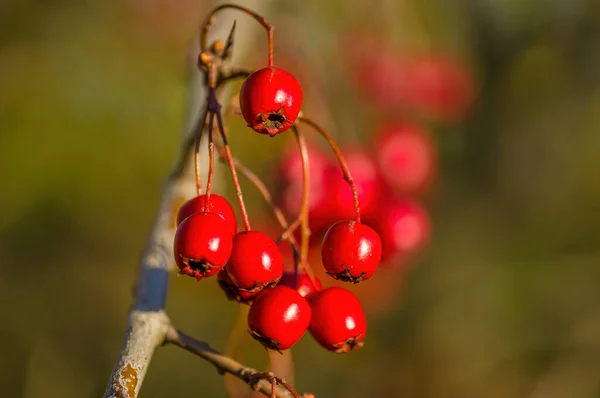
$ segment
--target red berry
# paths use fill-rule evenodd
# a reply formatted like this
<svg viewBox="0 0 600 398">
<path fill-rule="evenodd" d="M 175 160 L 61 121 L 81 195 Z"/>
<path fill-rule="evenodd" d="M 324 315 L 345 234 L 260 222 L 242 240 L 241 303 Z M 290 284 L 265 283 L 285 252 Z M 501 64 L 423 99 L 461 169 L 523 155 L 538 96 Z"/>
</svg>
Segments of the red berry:
<svg viewBox="0 0 600 398">
<path fill-rule="evenodd" d="M 366 225 L 352 221 L 340 221 L 329 228 L 323 240 L 321 254 L 324 267 L 327 273 L 336 279 L 356 283 L 369 279 L 374 273 L 379 264 L 381 256 L 381 241 L 379 235 L 371 228 Z"/>
<path fill-rule="evenodd" d="M 465 116 L 474 98 L 473 81 L 464 63 L 454 55 L 433 52 L 425 53 L 403 54 L 384 39 L 364 32 L 358 32 L 343 39 L 342 46 L 345 64 L 350 67 L 350 72 L 371 103 L 381 110 L 395 111 L 401 109 L 412 111 L 443 121 L 455 121 Z"/>
<path fill-rule="evenodd" d="M 433 142 L 429 136 L 417 125 L 405 123 L 397 123 L 386 127 L 380 132 L 377 147 L 379 166 L 383 177 L 389 185 L 400 191 L 408 193 L 418 193 L 427 188 L 432 182 L 436 167 L 436 156 Z"/>
<path fill-rule="evenodd" d="M 230 226 L 218 215 L 211 213 L 194 213 L 181 222 L 176 231 L 174 242 L 174 252 L 176 262 L 182 274 L 192 276 L 199 280 L 203 277 L 215 275 L 225 266 L 232 250 L 232 235 Z"/>
<path fill-rule="evenodd" d="M 289 129 L 295 121 L 300 111 L 302 103 L 302 90 L 300 84 L 293 75 L 281 69 L 274 67 L 267 67 L 251 74 L 242 85 L 240 95 L 240 106 L 243 117 L 251 128 L 259 133 L 274 136 Z"/>
<path fill-rule="evenodd" d="M 211 193 L 209 206 L 207 206 L 207 212 L 216 214 L 225 220 L 230 226 L 233 234 L 237 233 L 237 222 L 235 213 L 232 207 L 226 199 L 221 196 Z M 178 212 L 177 219 L 177 225 L 179 225 L 182 221 L 193 213 L 204 212 L 204 209 L 206 201 L 206 195 L 201 195 L 193 198 L 182 205 Z"/>
<path fill-rule="evenodd" d="M 264 290 L 258 294 L 251 305 L 248 316 L 248 325 L 252 336 L 266 347 L 275 350 L 285 350 L 293 346 L 305 333 L 310 323 L 311 315 L 311 309 L 307 301 L 294 289 L 284 286 L 277 286 L 271 289 Z"/>
<path fill-rule="evenodd" d="M 461 119 L 467 112 L 473 100 L 473 84 L 466 66 L 457 58 L 449 54 L 433 53 L 414 54 L 405 60 L 403 67 L 404 84 L 403 89 L 404 93 L 403 98 L 406 105 L 411 106 L 416 110 L 442 121 L 455 121 Z"/>
<path fill-rule="evenodd" d="M 340 287 L 330 287 L 309 297 L 308 299 L 312 312 L 310 327 L 310 332 L 317 342 L 326 349 L 338 353 L 345 353 L 362 347 L 364 338 L 366 334 L 366 318 L 362 307 L 357 297 L 349 291 Z"/>
<path fill-rule="evenodd" d="M 426 210 L 417 202 L 409 199 L 399 198 L 389 198 L 380 204 L 378 214 L 371 220 L 366 221 L 380 234 L 383 246 L 382 253 L 382 260 L 386 261 L 394 259 L 400 255 L 413 253 L 423 248 L 429 242 L 431 231 L 430 221 Z"/>
<path fill-rule="evenodd" d="M 363 150 L 359 148 L 352 148 L 343 150 L 347 166 L 350 171 L 356 187 L 362 213 L 367 214 L 375 209 L 381 189 L 381 179 L 375 161 Z M 329 165 L 327 172 L 326 186 L 329 194 L 329 223 L 352 218 L 355 213 L 354 201 L 351 188 L 344 178 L 341 170 L 337 162 Z"/>
<path fill-rule="evenodd" d="M 239 292 L 249 298 L 254 296 L 264 288 L 276 285 L 280 279 L 283 273 L 283 258 L 277 245 L 273 240 L 263 233 L 255 231 L 238 232 L 233 238 L 233 247 L 226 269 L 231 280 L 237 287 Z"/>
<path fill-rule="evenodd" d="M 278 286 L 286 286 L 296 290 L 302 297 L 306 297 L 319 291 L 322 290 L 322 285 L 319 279 L 315 275 L 314 286 L 310 278 L 305 272 L 298 273 L 297 278 L 295 272 L 284 272 Z"/>
</svg>

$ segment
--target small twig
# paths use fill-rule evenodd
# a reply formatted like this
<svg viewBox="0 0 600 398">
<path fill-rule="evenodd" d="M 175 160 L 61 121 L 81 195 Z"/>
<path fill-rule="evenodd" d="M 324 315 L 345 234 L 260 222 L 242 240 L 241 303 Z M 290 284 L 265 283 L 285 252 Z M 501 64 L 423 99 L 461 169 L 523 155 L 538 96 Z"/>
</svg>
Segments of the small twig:
<svg viewBox="0 0 600 398">
<path fill-rule="evenodd" d="M 271 382 L 264 376 L 265 374 L 254 369 L 246 367 L 240 363 L 224 355 L 213 349 L 206 343 L 195 339 L 172 327 L 167 330 L 166 339 L 167 342 L 180 347 L 200 357 L 214 365 L 219 373 L 228 373 L 242 380 L 254 389 L 266 395 L 271 394 L 273 389 Z M 275 387 L 275 397 L 280 398 L 300 397 L 291 386 L 278 378 L 279 385 Z"/>
</svg>

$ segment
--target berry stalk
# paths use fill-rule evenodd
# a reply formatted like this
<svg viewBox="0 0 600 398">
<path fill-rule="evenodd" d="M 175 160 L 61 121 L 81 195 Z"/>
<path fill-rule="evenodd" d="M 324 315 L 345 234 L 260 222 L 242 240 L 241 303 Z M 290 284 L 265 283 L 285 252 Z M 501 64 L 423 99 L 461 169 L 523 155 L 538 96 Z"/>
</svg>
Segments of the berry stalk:
<svg viewBox="0 0 600 398">
<path fill-rule="evenodd" d="M 361 223 L 360 206 L 356 186 L 347 165 L 342 153 L 338 146 L 328 132 L 322 127 L 310 118 L 301 115 L 296 119 L 299 121 L 309 125 L 323 136 L 328 143 L 335 155 L 344 176 L 344 178 L 351 188 L 355 209 L 357 223 Z"/>
<path fill-rule="evenodd" d="M 201 176 L 200 155 L 200 146 L 201 138 L 207 118 L 209 111 L 206 109 L 201 119 L 198 120 L 197 130 L 195 134 L 194 145 L 194 156 L 195 178 L 197 194 L 199 197 L 202 193 L 202 188 L 200 174 Z"/>
<path fill-rule="evenodd" d="M 212 186 L 213 177 L 214 171 L 214 153 L 213 132 L 214 118 L 215 114 L 211 111 L 210 114 L 208 129 L 208 143 L 209 161 L 209 165 L 207 181 L 206 194 L 206 199 L 204 205 L 204 212 L 208 212 L 210 207 L 210 197 Z"/>
<path fill-rule="evenodd" d="M 302 168 L 302 196 L 300 214 L 298 219 L 301 220 L 301 234 L 302 238 L 301 247 L 301 261 L 307 262 L 309 246 L 309 240 L 311 232 L 309 226 L 309 208 L 310 186 L 309 158 L 305 139 L 295 124 L 292 128 L 300 151 Z"/>
<path fill-rule="evenodd" d="M 251 229 L 248 216 L 246 209 L 240 184 L 237 175 L 236 169 L 230 149 L 227 140 L 226 136 L 223 122 L 220 110 L 217 113 L 217 118 L 218 128 L 223 142 L 224 148 L 224 154 L 231 172 L 232 177 L 236 192 L 244 225 L 245 231 L 250 231 Z"/>
</svg>

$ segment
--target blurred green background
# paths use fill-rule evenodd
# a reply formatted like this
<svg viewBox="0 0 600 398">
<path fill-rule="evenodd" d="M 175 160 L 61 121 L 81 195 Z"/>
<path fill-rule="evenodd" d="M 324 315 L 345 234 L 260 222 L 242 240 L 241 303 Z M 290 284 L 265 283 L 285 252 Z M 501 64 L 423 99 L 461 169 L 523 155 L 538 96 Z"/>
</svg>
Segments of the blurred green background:
<svg viewBox="0 0 600 398">
<path fill-rule="evenodd" d="M 418 259 L 402 284 L 384 310 L 371 312 L 366 348 L 346 356 L 326 353 L 306 336 L 295 351 L 297 388 L 320 397 L 479 397 L 583 398 L 600 396 L 600 93 L 600 3 L 591 0 L 549 1 L 535 0 L 329 1 L 254 2 L 277 28 L 276 58 L 300 78 L 307 93 L 306 108 L 331 128 L 342 142 L 367 141 L 378 112 L 352 87 L 338 51 L 339 39 L 361 32 L 374 32 L 400 47 L 454 52 L 465 61 L 474 79 L 476 99 L 468 116 L 460 123 L 431 126 L 439 146 L 441 167 L 435 191 L 426 201 L 433 217 L 434 235 L 431 247 Z M 8 0 L 0 3 L 0 174 L 4 185 L 0 197 L 0 300 L 4 309 L 0 324 L 0 384 L 3 397 L 101 397 L 124 335 L 137 264 L 156 211 L 163 182 L 175 158 L 185 118 L 188 82 L 185 63 L 190 41 L 211 5 L 207 2 L 157 0 L 110 2 Z M 178 327 L 222 349 L 238 307 L 224 300 L 214 281 L 193 282 L 172 275 L 167 310 Z M 225 397 L 221 377 L 205 362 L 174 347 L 158 348 L 141 392 L 142 397 Z M 287 138 L 269 140 L 241 128 L 232 130 L 232 149 L 269 181 L 275 154 Z M 266 363 L 264 351 L 249 341 L 243 362 L 258 368 Z M 257 224 L 268 217 L 258 197 L 247 188 L 252 220 Z M 264 61 L 264 36 L 257 37 L 246 64 L 257 67 Z M 240 32 L 253 21 L 240 15 Z"/>
</svg>

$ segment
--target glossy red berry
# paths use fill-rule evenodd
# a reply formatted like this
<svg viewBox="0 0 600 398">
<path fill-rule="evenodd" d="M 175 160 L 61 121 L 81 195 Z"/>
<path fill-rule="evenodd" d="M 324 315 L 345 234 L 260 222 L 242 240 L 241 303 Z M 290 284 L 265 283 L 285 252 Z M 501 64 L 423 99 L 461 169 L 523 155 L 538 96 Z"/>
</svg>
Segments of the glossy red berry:
<svg viewBox="0 0 600 398">
<path fill-rule="evenodd" d="M 382 246 L 380 237 L 374 230 L 366 225 L 352 221 L 340 221 L 329 228 L 324 237 L 321 252 L 323 265 L 327 273 L 336 279 L 356 283 L 369 279 L 374 273 L 380 262 Z"/>
<path fill-rule="evenodd" d="M 387 261 L 395 259 L 399 256 L 413 253 L 423 248 L 429 242 L 431 231 L 431 226 L 428 214 L 422 205 L 413 200 L 405 198 L 389 198 L 380 204 L 377 215 L 371 220 L 365 221 L 369 224 L 378 232 L 381 237 L 382 243 L 382 261 Z"/>
<path fill-rule="evenodd" d="M 381 173 L 386 182 L 396 190 L 406 193 L 414 194 L 426 190 L 432 181 L 436 170 L 436 155 L 435 146 L 429 135 L 419 126 L 407 123 L 396 123 L 385 127 L 378 135 L 377 150 L 377 157 Z"/>
<path fill-rule="evenodd" d="M 283 273 L 283 257 L 277 245 L 273 240 L 263 233 L 256 231 L 249 231 L 245 232 L 240 232 L 233 237 L 233 246 L 226 270 L 231 280 L 237 287 L 239 292 L 246 297 L 251 298 L 263 289 L 277 284 Z"/>
<path fill-rule="evenodd" d="M 235 213 L 232 207 L 226 199 L 219 195 L 211 194 L 210 197 L 210 202 L 207 208 L 206 212 L 213 213 L 224 219 L 230 227 L 233 235 L 237 232 L 237 221 Z M 193 198 L 182 205 L 178 212 L 177 219 L 177 225 L 179 225 L 182 221 L 193 213 L 204 212 L 204 209 L 206 201 L 206 195 L 201 195 Z"/>
<path fill-rule="evenodd" d="M 232 248 L 232 235 L 230 226 L 218 215 L 211 213 L 194 213 L 181 222 L 176 231 L 174 242 L 174 250 L 175 260 L 182 274 L 192 276 L 199 280 L 203 277 L 215 275 L 224 267 L 230 255 Z"/>
<path fill-rule="evenodd" d="M 257 295 L 251 305 L 248 316 L 248 324 L 251 335 L 266 347 L 275 350 L 286 350 L 293 346 L 304 334 L 309 326 L 311 318 L 311 309 L 307 301 L 294 289 L 284 286 L 277 286 L 271 289 L 264 290 Z"/>
<path fill-rule="evenodd" d="M 314 286 L 310 278 L 305 272 L 299 272 L 296 279 L 296 272 L 284 272 L 278 286 L 286 286 L 296 290 L 302 297 L 306 297 L 318 291 L 322 290 L 322 285 L 319 279 L 315 275 L 314 282 Z"/>
<path fill-rule="evenodd" d="M 364 338 L 366 334 L 366 320 L 363 308 L 358 299 L 352 292 L 340 287 L 330 287 L 309 297 L 308 300 L 312 311 L 311 315 L 310 332 L 317 342 L 326 349 L 338 353 L 345 353 L 362 347 Z"/>
<path fill-rule="evenodd" d="M 251 74 L 242 85 L 240 95 L 240 107 L 243 117 L 251 128 L 259 133 L 274 136 L 289 129 L 295 121 L 300 111 L 302 103 L 302 90 L 300 84 L 293 75 L 284 70 L 274 67 L 267 67 Z"/>
</svg>

